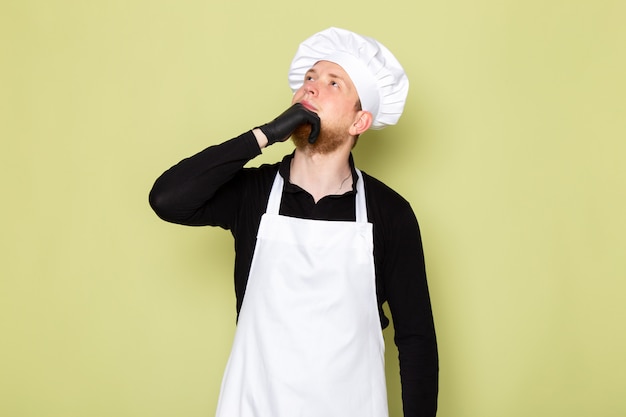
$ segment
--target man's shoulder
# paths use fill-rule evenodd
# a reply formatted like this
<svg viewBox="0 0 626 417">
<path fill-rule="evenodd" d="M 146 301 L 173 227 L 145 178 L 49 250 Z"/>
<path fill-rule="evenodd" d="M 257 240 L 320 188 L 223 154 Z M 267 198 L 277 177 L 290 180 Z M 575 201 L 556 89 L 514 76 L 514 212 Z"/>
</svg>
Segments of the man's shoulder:
<svg viewBox="0 0 626 417">
<path fill-rule="evenodd" d="M 366 197 L 374 201 L 383 201 L 390 206 L 409 206 L 409 202 L 404 197 L 391 187 L 375 177 L 370 175 L 365 172 L 361 171 L 363 175 Z"/>
<path fill-rule="evenodd" d="M 416 216 L 412 207 L 408 200 L 392 188 L 378 179 L 363 172 L 363 175 L 369 221 L 373 223 L 376 231 L 379 235 L 392 239 L 400 235 L 408 234 L 410 235 L 419 230 Z"/>
<path fill-rule="evenodd" d="M 255 210 L 264 208 L 277 172 L 279 168 L 279 163 L 266 163 L 256 166 L 246 167 L 239 171 L 231 183 L 233 187 L 234 192 L 238 193 L 246 200 L 245 209 Z M 257 199 L 261 205 L 256 207 Z"/>
<path fill-rule="evenodd" d="M 240 173 L 245 180 L 250 181 L 255 181 L 272 182 L 276 174 L 279 169 L 280 163 L 276 163 L 264 163 L 258 166 L 245 167 Z"/>
</svg>

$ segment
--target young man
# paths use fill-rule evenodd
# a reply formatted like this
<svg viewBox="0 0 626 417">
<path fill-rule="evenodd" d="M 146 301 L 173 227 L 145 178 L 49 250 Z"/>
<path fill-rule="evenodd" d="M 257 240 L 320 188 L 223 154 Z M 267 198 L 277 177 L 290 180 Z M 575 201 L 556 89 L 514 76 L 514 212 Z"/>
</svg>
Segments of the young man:
<svg viewBox="0 0 626 417">
<path fill-rule="evenodd" d="M 356 168 L 350 153 L 359 135 L 370 129 L 397 123 L 409 88 L 405 72 L 393 55 L 377 41 L 339 28 L 329 28 L 302 42 L 292 63 L 289 78 L 294 94 L 291 107 L 272 121 L 221 144 L 206 149 L 169 169 L 156 182 L 150 194 L 150 204 L 160 217 L 175 224 L 220 226 L 233 232 L 236 252 L 235 276 L 238 322 L 231 355 L 224 375 L 217 413 L 217 417 L 384 417 L 388 415 L 384 363 L 384 345 L 381 329 L 390 324 L 381 307 L 385 301 L 390 305 L 399 355 L 404 417 L 436 415 L 438 384 L 438 355 L 419 228 L 409 203 L 387 186 Z M 264 147 L 293 138 L 296 150 L 277 164 L 244 168 Z"/>
</svg>

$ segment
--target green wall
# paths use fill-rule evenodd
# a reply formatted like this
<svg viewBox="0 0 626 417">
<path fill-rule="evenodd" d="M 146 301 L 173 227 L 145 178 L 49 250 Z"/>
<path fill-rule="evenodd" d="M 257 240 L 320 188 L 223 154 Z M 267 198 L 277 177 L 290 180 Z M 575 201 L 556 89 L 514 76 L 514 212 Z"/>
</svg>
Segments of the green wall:
<svg viewBox="0 0 626 417">
<path fill-rule="evenodd" d="M 156 176 L 178 160 L 275 117 L 291 100 L 285 74 L 299 41 L 319 30 L 336 25 L 376 37 L 394 51 L 412 80 L 405 113 L 398 126 L 364 135 L 354 153 L 359 167 L 389 184 L 409 199 L 421 223 L 441 356 L 440 417 L 615 417 L 626 415 L 626 331 L 626 254 L 626 80 L 626 5 L 623 1 L 523 0 L 339 2 L 154 0 L 69 1 L 8 0 L 0 4 L 0 214 L 0 415 L 10 417 L 107 417 L 212 416 L 223 369 L 231 344 L 235 317 L 232 277 L 233 245 L 229 234 L 221 229 L 187 228 L 163 223 L 150 210 L 146 196 Z M 400 416 L 394 345 L 387 343 L 391 416 Z M 255 162 L 277 161 L 292 145 L 275 146 Z"/>
</svg>

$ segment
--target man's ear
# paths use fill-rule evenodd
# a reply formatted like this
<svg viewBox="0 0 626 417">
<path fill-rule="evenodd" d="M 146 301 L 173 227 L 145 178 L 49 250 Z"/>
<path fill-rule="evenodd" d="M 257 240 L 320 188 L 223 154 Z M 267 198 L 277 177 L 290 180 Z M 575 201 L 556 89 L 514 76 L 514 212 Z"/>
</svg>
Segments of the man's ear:
<svg viewBox="0 0 626 417">
<path fill-rule="evenodd" d="M 350 134 L 353 136 L 357 136 L 369 129 L 373 121 L 373 115 L 368 111 L 364 111 L 362 110 L 357 112 L 357 114 L 353 124 L 350 127 Z"/>
</svg>

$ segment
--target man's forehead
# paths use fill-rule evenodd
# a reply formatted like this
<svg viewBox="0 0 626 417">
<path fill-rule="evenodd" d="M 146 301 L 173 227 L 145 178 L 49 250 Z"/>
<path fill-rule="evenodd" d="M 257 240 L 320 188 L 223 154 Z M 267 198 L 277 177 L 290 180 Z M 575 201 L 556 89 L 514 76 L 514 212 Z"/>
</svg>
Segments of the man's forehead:
<svg viewBox="0 0 626 417">
<path fill-rule="evenodd" d="M 306 73 L 318 73 L 322 71 L 326 72 L 330 76 L 337 78 L 349 80 L 352 81 L 349 75 L 340 65 L 330 61 L 318 61 Z"/>
</svg>

